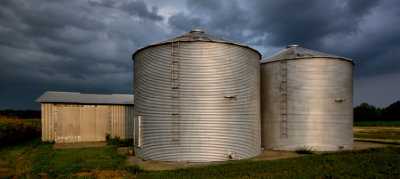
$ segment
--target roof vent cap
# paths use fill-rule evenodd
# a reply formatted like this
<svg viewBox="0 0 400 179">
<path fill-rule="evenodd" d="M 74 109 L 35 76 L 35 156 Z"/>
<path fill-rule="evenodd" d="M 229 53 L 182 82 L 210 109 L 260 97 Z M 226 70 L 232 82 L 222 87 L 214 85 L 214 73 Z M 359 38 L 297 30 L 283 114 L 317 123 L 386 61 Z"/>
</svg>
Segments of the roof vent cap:
<svg viewBox="0 0 400 179">
<path fill-rule="evenodd" d="M 203 30 L 199 29 L 193 29 L 195 30 L 191 30 L 190 33 L 204 33 Z"/>
<path fill-rule="evenodd" d="M 295 44 L 293 44 L 286 47 L 287 48 L 296 48 L 300 46 L 296 44 Z"/>
</svg>

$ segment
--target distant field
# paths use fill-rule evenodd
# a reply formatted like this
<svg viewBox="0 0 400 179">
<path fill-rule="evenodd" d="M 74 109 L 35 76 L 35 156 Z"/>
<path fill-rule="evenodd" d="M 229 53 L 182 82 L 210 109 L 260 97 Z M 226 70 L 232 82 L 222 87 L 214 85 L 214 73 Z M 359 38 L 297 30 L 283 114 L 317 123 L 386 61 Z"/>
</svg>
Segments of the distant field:
<svg viewBox="0 0 400 179">
<path fill-rule="evenodd" d="M 260 177 L 291 178 L 291 177 L 310 178 L 340 178 L 344 177 L 367 178 L 398 178 L 400 175 L 400 147 L 388 148 L 369 149 L 357 151 L 348 151 L 333 153 L 317 154 L 296 158 L 267 161 L 241 161 L 233 163 L 190 168 L 167 171 L 146 171 L 134 166 L 127 166 L 124 156 L 118 154 L 116 146 L 109 146 L 97 148 L 63 149 L 53 149 L 53 144 L 49 143 L 41 143 L 39 137 L 26 143 L 6 148 L 0 149 L 0 178 L 10 178 L 15 177 L 19 178 L 38 177 L 42 176 L 49 178 L 62 177 L 60 178 L 81 177 L 99 177 L 156 178 L 229 178 L 245 177 L 247 178 Z"/>
<path fill-rule="evenodd" d="M 0 148 L 10 145 L 14 145 L 19 143 L 24 142 L 37 137 L 41 135 L 41 119 L 24 119 L 12 117 L 8 117 L 0 116 Z"/>
<path fill-rule="evenodd" d="M 383 126 L 396 127 L 400 127 L 400 121 L 371 121 L 367 122 L 354 122 L 354 126 L 367 126 L 365 127 L 369 126 L 371 127 L 378 126 Z"/>
<path fill-rule="evenodd" d="M 364 141 L 381 143 L 394 144 L 400 144 L 400 127 L 384 126 L 355 126 L 354 128 L 353 126 L 354 135 L 354 139 L 357 141 Z"/>
</svg>

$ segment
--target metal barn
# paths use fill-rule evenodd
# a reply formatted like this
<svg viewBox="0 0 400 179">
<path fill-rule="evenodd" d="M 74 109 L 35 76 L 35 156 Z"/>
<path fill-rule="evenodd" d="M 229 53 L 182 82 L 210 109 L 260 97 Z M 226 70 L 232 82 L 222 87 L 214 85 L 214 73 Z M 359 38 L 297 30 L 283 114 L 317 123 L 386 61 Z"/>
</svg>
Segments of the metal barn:
<svg viewBox="0 0 400 179">
<path fill-rule="evenodd" d="M 42 141 L 53 141 L 61 143 L 68 142 L 105 141 L 106 134 L 110 134 L 113 138 L 118 137 L 121 139 L 129 139 L 133 138 L 133 125 L 134 116 L 133 95 L 125 94 L 86 94 L 71 92 L 57 92 L 47 91 L 35 101 L 37 102 L 41 102 L 42 120 Z"/>
<path fill-rule="evenodd" d="M 259 64 L 261 56 L 259 52 L 247 46 L 206 34 L 200 30 L 194 30 L 187 34 L 163 41 L 155 43 L 140 49 L 133 54 L 134 66 L 135 122 L 135 137 L 136 153 L 138 157 L 162 161 L 179 161 L 202 162 L 244 159 L 259 155 L 261 151 L 260 102 L 260 78 Z"/>
<path fill-rule="evenodd" d="M 261 100 L 262 144 L 264 148 L 276 150 L 295 150 L 300 147 L 306 147 L 312 150 L 321 151 L 332 151 L 353 148 L 353 68 L 354 62 L 349 59 L 337 56 L 302 48 L 296 45 L 291 45 L 285 49 L 261 61 Z"/>
</svg>

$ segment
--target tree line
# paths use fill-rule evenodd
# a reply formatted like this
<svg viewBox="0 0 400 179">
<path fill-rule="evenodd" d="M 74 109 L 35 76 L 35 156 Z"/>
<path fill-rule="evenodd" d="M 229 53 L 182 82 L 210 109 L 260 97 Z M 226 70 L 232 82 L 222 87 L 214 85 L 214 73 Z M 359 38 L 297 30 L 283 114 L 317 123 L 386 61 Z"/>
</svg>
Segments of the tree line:
<svg viewBox="0 0 400 179">
<path fill-rule="evenodd" d="M 367 103 L 362 103 L 361 105 L 354 107 L 354 120 L 355 122 L 366 121 L 400 121 L 400 101 L 398 101 L 384 108 L 378 108 L 374 106 Z M 32 118 L 41 118 L 41 111 L 39 110 L 0 110 L 0 116 L 19 118 L 25 119 Z"/>
<path fill-rule="evenodd" d="M 41 111 L 39 110 L 13 110 L 7 109 L 9 110 L 0 110 L 0 116 L 13 118 L 30 119 L 40 119 L 41 117 Z"/>
<path fill-rule="evenodd" d="M 374 106 L 367 103 L 363 103 L 360 105 L 355 107 L 354 110 L 354 120 L 355 122 L 368 121 L 400 121 L 400 101 L 398 101 L 384 108 L 378 108 Z"/>
</svg>

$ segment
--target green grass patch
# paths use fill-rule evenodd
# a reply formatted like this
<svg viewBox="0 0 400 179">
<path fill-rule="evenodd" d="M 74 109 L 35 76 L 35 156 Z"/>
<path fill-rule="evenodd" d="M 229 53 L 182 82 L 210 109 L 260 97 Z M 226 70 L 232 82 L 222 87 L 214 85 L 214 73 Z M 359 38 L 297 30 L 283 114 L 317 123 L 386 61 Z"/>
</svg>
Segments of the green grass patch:
<svg viewBox="0 0 400 179">
<path fill-rule="evenodd" d="M 49 178 L 66 178 L 75 177 L 81 175 L 74 175 L 80 172 L 89 172 L 85 177 L 99 177 L 90 173 L 94 171 L 102 171 L 106 173 L 119 172 L 125 172 L 126 177 L 151 178 L 236 178 L 240 177 L 249 178 L 259 178 L 263 177 L 274 178 L 340 178 L 344 177 L 359 178 L 398 178 L 400 175 L 400 147 L 392 148 L 391 147 L 385 148 L 369 149 L 356 151 L 346 151 L 334 153 L 325 153 L 321 155 L 312 155 L 294 158 L 269 161 L 240 161 L 232 163 L 167 171 L 147 171 L 135 166 L 127 167 L 125 161 L 125 157 L 118 154 L 116 145 L 96 148 L 60 149 L 53 149 L 53 144 L 49 143 L 42 143 L 38 138 L 25 143 L 0 149 L 0 178 L 38 178 L 42 176 Z"/>
<path fill-rule="evenodd" d="M 263 177 L 272 178 L 341 178 L 345 177 L 358 178 L 398 178 L 400 175 L 400 148 L 380 148 L 378 149 L 372 149 L 357 151 L 349 151 L 334 153 L 327 153 L 323 155 L 313 155 L 295 158 L 272 161 L 245 161 L 227 164 L 175 170 L 171 171 L 161 171 L 141 173 L 136 174 L 138 177 L 149 178 L 236 178 L 240 177 L 247 178 L 259 178 Z"/>
<path fill-rule="evenodd" d="M 358 126 L 373 127 L 381 126 L 396 127 L 400 127 L 400 121 L 370 121 L 368 122 L 354 122 L 354 126 Z"/>
<path fill-rule="evenodd" d="M 11 147 L 7 147 L 1 150 L 0 167 L 10 169 L 10 171 L 5 173 L 0 173 L 0 176 L 4 178 L 12 177 L 16 176 L 25 178 L 27 176 L 37 176 L 41 173 L 51 178 L 58 177 L 66 177 L 79 172 L 89 172 L 95 169 L 104 170 L 104 169 L 117 170 L 125 170 L 125 157 L 118 154 L 117 149 L 116 151 L 117 146 L 111 146 L 92 148 L 60 149 L 53 149 L 53 144 L 49 143 L 41 143 L 39 139 L 35 139 L 23 145 L 19 145 Z"/>
</svg>

